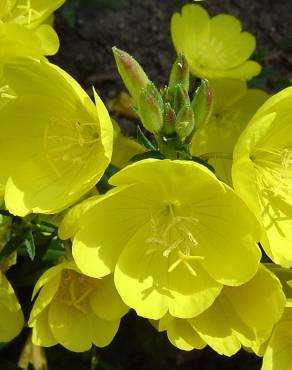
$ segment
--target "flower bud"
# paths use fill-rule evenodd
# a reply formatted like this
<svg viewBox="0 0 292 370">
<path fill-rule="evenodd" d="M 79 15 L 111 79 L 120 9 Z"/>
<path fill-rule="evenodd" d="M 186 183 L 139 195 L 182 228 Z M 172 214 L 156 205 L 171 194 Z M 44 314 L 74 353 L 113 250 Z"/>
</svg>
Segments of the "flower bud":
<svg viewBox="0 0 292 370">
<path fill-rule="evenodd" d="M 213 93 L 208 80 L 202 80 L 200 85 L 197 89 L 195 93 L 194 97 L 191 103 L 191 106 L 194 112 L 196 128 L 198 128 L 207 123 L 212 115 L 214 102 L 213 99 Z"/>
<path fill-rule="evenodd" d="M 175 130 L 179 138 L 183 141 L 193 133 L 195 125 L 195 122 L 194 113 L 190 105 L 185 105 L 180 111 L 178 114 L 175 125 Z"/>
<path fill-rule="evenodd" d="M 139 115 L 144 127 L 151 133 L 156 133 L 160 131 L 162 127 L 163 123 L 163 102 L 161 96 L 159 92 L 153 83 L 149 83 L 141 92 L 140 94 L 138 103 Z"/>
<path fill-rule="evenodd" d="M 189 88 L 189 66 L 187 61 L 183 55 L 179 55 L 173 65 L 171 71 L 169 79 L 169 87 L 176 86 L 177 84 L 181 84 L 186 91 L 188 92 Z"/>
<path fill-rule="evenodd" d="M 112 49 L 117 66 L 120 75 L 127 88 L 131 95 L 134 99 L 137 104 L 142 89 L 146 87 L 151 81 L 150 81 L 142 68 L 136 60 L 132 56 L 125 52 L 115 47 L 112 48 Z"/>
<path fill-rule="evenodd" d="M 165 103 L 164 106 L 164 117 L 163 132 L 165 136 L 171 135 L 175 133 L 175 128 L 176 116 L 175 112 L 171 106 L 170 103 Z"/>
<path fill-rule="evenodd" d="M 177 113 L 186 105 L 190 105 L 190 99 L 187 90 L 180 84 L 178 84 L 175 88 L 175 90 L 173 102 L 173 107 L 176 113 Z"/>
</svg>

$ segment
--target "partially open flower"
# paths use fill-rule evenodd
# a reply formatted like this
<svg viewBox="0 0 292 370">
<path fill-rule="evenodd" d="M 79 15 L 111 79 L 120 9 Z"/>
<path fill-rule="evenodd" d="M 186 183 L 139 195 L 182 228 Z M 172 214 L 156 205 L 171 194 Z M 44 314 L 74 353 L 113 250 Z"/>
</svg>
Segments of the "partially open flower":
<svg viewBox="0 0 292 370">
<path fill-rule="evenodd" d="M 80 352 L 89 350 L 93 343 L 99 347 L 107 346 L 113 339 L 118 329 L 121 317 L 127 313 L 128 309 L 121 299 L 116 291 L 113 280 L 111 275 L 101 279 L 96 279 L 83 275 L 73 262 L 64 262 L 48 270 L 41 276 L 34 289 L 34 296 L 39 292 L 30 316 L 29 325 L 33 331 L 32 342 L 37 345 L 48 347 L 59 343 L 71 351 Z"/>
<path fill-rule="evenodd" d="M 59 68 L 44 61 L 15 58 L 5 65 L 3 77 L 3 85 L 7 91 L 0 99 L 3 103 L 0 113 L 1 126 L 0 139 L 0 156 L 5 159 L 0 168 L 0 183 L 6 184 L 5 195 L 6 206 L 12 214 L 23 216 L 31 212 L 48 213 L 55 213 L 65 208 L 75 202 L 95 185 L 101 177 L 110 161 L 112 152 L 113 130 L 108 112 L 99 97 L 95 94 L 95 105 L 74 79 Z"/>
<path fill-rule="evenodd" d="M 253 61 L 248 61 L 248 59 L 254 51 L 256 42 L 254 36 L 247 32 L 242 32 L 242 28 L 240 23 L 234 16 L 223 14 L 219 14 L 211 19 L 205 9 L 199 5 L 189 4 L 182 7 L 182 14 L 176 13 L 174 14 L 171 21 L 171 33 L 173 42 L 177 52 L 183 54 L 189 63 L 191 72 L 195 75 L 202 78 L 232 78 L 244 80 L 248 80 L 260 73 L 261 69 L 260 65 Z"/>
<path fill-rule="evenodd" d="M 125 303 L 136 310 L 139 315 L 150 318 L 159 319 L 169 311 L 171 315 L 184 318 L 196 316 L 208 308 L 221 291 L 223 284 L 232 285 L 240 285 L 252 278 L 258 267 L 260 252 L 257 246 L 259 228 L 255 218 L 245 205 L 229 187 L 225 186 L 204 166 L 189 161 L 151 160 L 140 161 L 121 170 L 110 179 L 110 183 L 117 187 L 99 198 L 93 198 L 91 208 L 89 204 L 90 200 L 85 201 L 86 209 L 77 222 L 71 222 L 71 236 L 75 236 L 73 242 L 73 256 L 79 268 L 86 274 L 97 277 L 104 276 L 115 270 L 115 282 L 117 289 Z M 65 228 L 67 237 L 70 230 Z"/>
<path fill-rule="evenodd" d="M 232 178 L 235 191 L 241 196 L 263 225 L 264 232 L 261 241 L 266 252 L 273 261 L 285 267 L 292 267 L 292 261 L 292 155 L 292 86 L 269 98 L 257 112 L 241 135 L 234 149 L 234 161 L 232 171 Z"/>
</svg>

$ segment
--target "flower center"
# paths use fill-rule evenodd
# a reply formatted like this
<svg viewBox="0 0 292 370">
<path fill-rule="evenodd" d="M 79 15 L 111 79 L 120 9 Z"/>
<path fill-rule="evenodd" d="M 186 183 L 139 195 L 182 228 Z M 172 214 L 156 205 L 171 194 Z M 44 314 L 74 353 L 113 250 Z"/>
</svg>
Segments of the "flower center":
<svg viewBox="0 0 292 370">
<path fill-rule="evenodd" d="M 197 218 L 187 215 L 180 215 L 180 206 L 178 202 L 173 202 L 168 204 L 161 210 L 160 210 L 150 218 L 151 231 L 151 236 L 145 240 L 149 246 L 146 251 L 146 254 L 150 254 L 159 252 L 166 258 L 175 257 L 170 259 L 173 261 L 169 267 L 168 272 L 172 271 L 182 264 L 195 276 L 197 275 L 191 262 L 195 260 L 202 260 L 204 257 L 198 255 L 196 249 L 199 243 L 194 233 L 194 227 L 198 224 L 199 220 Z"/>
<path fill-rule="evenodd" d="M 57 294 L 58 299 L 63 303 L 69 306 L 73 306 L 77 309 L 83 313 L 87 313 L 88 302 L 88 298 L 92 292 L 95 288 L 95 282 L 92 278 L 82 275 L 75 271 L 66 269 L 61 272 L 62 273 L 60 285 Z"/>
<path fill-rule="evenodd" d="M 25 5 L 18 5 L 15 7 L 21 11 L 21 14 L 16 17 L 15 18 L 15 22 L 19 21 L 19 23 L 26 23 L 29 25 L 31 22 L 33 17 L 39 17 L 39 12 L 32 8 L 31 4 L 31 0 L 27 0 Z"/>
<path fill-rule="evenodd" d="M 58 177 L 62 177 L 62 167 L 69 165 L 83 165 L 87 160 L 99 141 L 98 137 L 98 127 L 96 123 L 81 123 L 77 121 L 70 120 L 63 118 L 51 117 L 50 122 L 45 128 L 43 139 L 43 145 L 48 162 L 50 166 Z"/>
<path fill-rule="evenodd" d="M 285 201 L 289 197 L 291 197 L 292 183 L 292 148 L 274 149 L 258 148 L 251 157 L 254 163 L 257 174 L 258 187 L 274 194 L 272 195 Z"/>
</svg>

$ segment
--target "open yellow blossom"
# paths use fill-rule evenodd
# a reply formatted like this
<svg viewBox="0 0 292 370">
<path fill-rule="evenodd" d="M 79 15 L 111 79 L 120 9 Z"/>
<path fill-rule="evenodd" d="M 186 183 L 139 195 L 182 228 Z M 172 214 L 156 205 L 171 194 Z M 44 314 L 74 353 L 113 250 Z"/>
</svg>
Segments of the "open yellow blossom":
<svg viewBox="0 0 292 370">
<path fill-rule="evenodd" d="M 177 52 L 183 54 L 189 63 L 191 72 L 195 75 L 202 78 L 231 78 L 244 80 L 248 80 L 260 73 L 261 69 L 260 65 L 253 61 L 248 60 L 255 48 L 256 43 L 253 35 L 247 32 L 242 32 L 241 24 L 235 17 L 225 14 L 219 14 L 211 19 L 203 7 L 193 4 L 183 6 L 181 14 L 175 13 L 171 20 L 171 33 L 173 43 Z"/>
<path fill-rule="evenodd" d="M 27 56 L 41 57 L 44 55 L 52 55 L 56 53 L 59 47 L 59 42 L 57 34 L 49 24 L 40 24 L 47 19 L 51 14 L 55 10 L 64 3 L 64 0 L 50 0 L 46 1 L 40 0 L 2 0 L 0 7 L 0 55 L 1 63 L 3 63 L 7 57 L 14 56 Z"/>
<path fill-rule="evenodd" d="M 110 179 L 110 184 L 117 186 L 102 197 L 92 199 L 93 204 L 82 214 L 78 222 L 79 228 L 76 233 L 76 222 L 72 222 L 73 254 L 76 263 L 83 273 L 96 277 L 104 276 L 115 270 L 115 284 L 122 298 L 127 305 L 135 309 L 140 316 L 155 319 L 161 318 L 169 311 L 171 315 L 183 318 L 196 316 L 210 306 L 221 291 L 223 284 L 232 285 L 240 285 L 252 278 L 257 271 L 260 255 L 256 242 L 259 237 L 259 228 L 255 218 L 245 205 L 235 193 L 216 178 L 213 173 L 202 165 L 189 161 L 177 161 L 148 159 L 140 161 L 121 170 Z"/>
<path fill-rule="evenodd" d="M 198 156 L 205 155 L 209 162 L 214 168 L 218 178 L 231 186 L 232 184 L 231 176 L 232 156 L 233 150 L 236 142 L 241 133 L 256 111 L 264 102 L 268 98 L 268 94 L 261 90 L 255 89 L 249 89 L 244 81 L 229 79 L 217 79 L 210 81 L 210 87 L 212 91 L 214 104 L 212 114 L 208 122 L 200 127 L 197 126 L 192 141 L 192 154 Z"/>
<path fill-rule="evenodd" d="M 4 84 L 2 88 L 5 92 L 0 99 L 5 103 L 0 110 L 1 131 L 0 136 L 0 156 L 5 159 L 0 168 L 0 183 L 5 185 L 5 203 L 10 212 L 16 215 L 23 216 L 31 212 L 46 213 L 55 213 L 65 208 L 75 202 L 95 185 L 101 177 L 110 161 L 112 150 L 113 130 L 108 112 L 99 97 L 95 93 L 95 105 L 75 80 L 58 67 L 43 61 L 25 58 L 15 58 L 5 65 L 4 72 Z"/>
<path fill-rule="evenodd" d="M 232 171 L 232 177 L 235 190 L 247 204 L 262 224 L 264 231 L 261 242 L 266 252 L 274 262 L 286 267 L 292 267 L 292 144 L 292 86 L 268 99 L 257 112 L 241 135 L 234 149 L 234 159 Z"/>
<path fill-rule="evenodd" d="M 171 342 L 180 349 L 190 350 L 206 343 L 220 354 L 230 356 L 237 352 L 242 346 L 256 349 L 268 339 L 276 322 L 279 320 L 283 312 L 285 304 L 285 296 L 282 290 L 279 280 L 267 269 L 261 265 L 255 277 L 248 282 L 238 287 L 227 287 L 226 285 L 211 307 L 195 318 L 184 320 L 171 317 L 165 319 L 164 317 L 159 324 L 160 330 L 167 330 L 167 334 Z"/>
<path fill-rule="evenodd" d="M 46 347 L 59 343 L 66 348 L 75 352 L 80 352 L 89 350 L 93 343 L 99 347 L 107 346 L 112 340 L 118 329 L 121 317 L 127 313 L 128 309 L 119 296 L 115 288 L 112 274 L 102 279 L 96 279 L 83 275 L 72 260 L 51 268 L 44 273 L 40 278 L 35 287 L 33 297 L 39 292 L 30 315 L 29 326 L 32 327 L 32 340 L 34 344 Z"/>
</svg>

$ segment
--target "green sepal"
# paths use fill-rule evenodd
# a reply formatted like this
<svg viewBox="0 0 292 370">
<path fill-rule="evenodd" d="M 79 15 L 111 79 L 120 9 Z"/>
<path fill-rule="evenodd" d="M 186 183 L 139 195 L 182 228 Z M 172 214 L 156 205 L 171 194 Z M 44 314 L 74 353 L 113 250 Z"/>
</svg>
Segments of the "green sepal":
<svg viewBox="0 0 292 370">
<path fill-rule="evenodd" d="M 208 80 L 202 80 L 200 85 L 197 89 L 195 93 L 194 97 L 191 103 L 191 106 L 194 112 L 196 129 L 201 126 L 208 123 L 213 112 L 213 107 L 214 103 L 213 98 L 213 93 Z"/>
<path fill-rule="evenodd" d="M 159 92 L 153 83 L 150 83 L 142 90 L 139 97 L 138 106 L 139 115 L 145 129 L 152 133 L 157 133 L 161 130 L 163 123 L 163 101 L 161 96 Z"/>
</svg>

